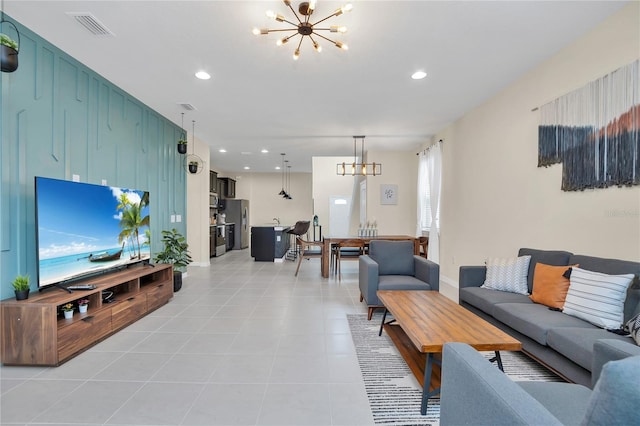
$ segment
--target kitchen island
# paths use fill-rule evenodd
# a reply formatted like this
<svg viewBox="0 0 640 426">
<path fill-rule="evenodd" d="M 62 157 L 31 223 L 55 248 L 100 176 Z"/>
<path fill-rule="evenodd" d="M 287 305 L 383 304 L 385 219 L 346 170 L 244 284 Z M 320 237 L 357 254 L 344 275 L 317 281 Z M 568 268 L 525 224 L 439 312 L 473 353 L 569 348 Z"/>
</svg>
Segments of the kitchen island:
<svg viewBox="0 0 640 426">
<path fill-rule="evenodd" d="M 282 262 L 290 246 L 289 234 L 286 232 L 291 228 L 288 226 L 251 226 L 251 256 L 257 261 Z"/>
</svg>

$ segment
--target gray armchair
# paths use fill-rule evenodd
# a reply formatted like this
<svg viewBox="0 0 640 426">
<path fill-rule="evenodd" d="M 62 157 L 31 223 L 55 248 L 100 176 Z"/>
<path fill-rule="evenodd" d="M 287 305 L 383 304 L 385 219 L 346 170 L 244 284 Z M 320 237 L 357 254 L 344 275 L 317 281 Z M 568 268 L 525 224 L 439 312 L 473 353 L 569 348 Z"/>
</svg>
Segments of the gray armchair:
<svg viewBox="0 0 640 426">
<path fill-rule="evenodd" d="M 578 384 L 551 382 L 514 382 L 473 348 L 463 343 L 447 343 L 443 347 L 440 422 L 441 426 L 454 425 L 627 425 L 640 424 L 640 393 L 637 388 L 640 381 L 640 355 L 624 357 L 616 350 L 607 346 L 619 344 L 617 340 L 600 340 L 594 346 L 594 351 L 604 356 L 614 354 L 610 362 L 601 365 L 602 369 L 594 390 Z"/>
<path fill-rule="evenodd" d="M 360 301 L 365 301 L 368 306 L 368 319 L 370 320 L 375 309 L 384 307 L 377 297 L 377 290 L 439 290 L 439 265 L 422 257 L 414 255 L 414 241 L 400 241 L 372 240 L 369 245 L 368 255 L 362 255 L 359 259 L 359 275 Z"/>
</svg>

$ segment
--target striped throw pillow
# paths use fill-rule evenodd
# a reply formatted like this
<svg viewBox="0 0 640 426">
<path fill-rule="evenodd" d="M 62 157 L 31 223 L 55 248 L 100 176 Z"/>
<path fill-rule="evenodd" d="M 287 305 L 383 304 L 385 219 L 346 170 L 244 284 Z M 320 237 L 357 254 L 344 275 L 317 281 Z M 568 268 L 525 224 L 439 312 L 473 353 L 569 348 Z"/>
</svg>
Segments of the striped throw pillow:
<svg viewBox="0 0 640 426">
<path fill-rule="evenodd" d="M 619 329 L 623 326 L 624 314 L 624 302 L 626 298 L 628 288 L 634 278 L 634 274 L 610 275 L 574 267 L 571 272 L 570 283 L 563 309 L 564 313 L 587 321 L 596 326 L 607 329 Z"/>
<path fill-rule="evenodd" d="M 531 256 L 529 255 L 513 258 L 508 258 L 504 259 L 494 258 L 487 259 L 487 269 L 485 281 L 481 288 L 490 289 L 527 295 L 528 294 L 527 280 L 529 264 Z"/>
<path fill-rule="evenodd" d="M 625 330 L 628 331 L 636 343 L 636 344 L 640 346 L 640 314 L 638 314 L 629 320 L 625 326 Z"/>
</svg>

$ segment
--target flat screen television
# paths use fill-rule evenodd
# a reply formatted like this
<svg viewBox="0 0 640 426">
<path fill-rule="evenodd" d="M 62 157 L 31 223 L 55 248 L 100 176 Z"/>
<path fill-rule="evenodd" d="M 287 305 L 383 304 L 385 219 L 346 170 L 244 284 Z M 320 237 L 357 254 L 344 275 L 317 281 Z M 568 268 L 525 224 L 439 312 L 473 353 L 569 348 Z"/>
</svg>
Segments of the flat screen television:
<svg viewBox="0 0 640 426">
<path fill-rule="evenodd" d="M 40 289 L 53 285 L 60 285 L 88 276 L 106 272 L 150 259 L 149 193 L 145 191 L 98 185 L 40 177 L 35 177 L 35 195 L 37 263 L 38 285 Z"/>
</svg>

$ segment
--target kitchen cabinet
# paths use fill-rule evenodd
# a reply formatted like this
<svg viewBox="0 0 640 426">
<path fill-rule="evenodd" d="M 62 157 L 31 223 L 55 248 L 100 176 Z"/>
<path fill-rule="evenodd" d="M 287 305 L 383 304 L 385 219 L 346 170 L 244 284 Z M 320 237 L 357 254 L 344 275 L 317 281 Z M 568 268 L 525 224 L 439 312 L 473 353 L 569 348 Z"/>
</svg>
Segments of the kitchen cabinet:
<svg viewBox="0 0 640 426">
<path fill-rule="evenodd" d="M 221 195 L 225 198 L 235 198 L 236 194 L 236 182 L 233 178 L 223 177 L 225 178 L 220 178 L 217 180 L 222 181 L 222 185 L 220 189 L 222 190 Z"/>
<path fill-rule="evenodd" d="M 275 226 L 259 226 L 255 227 L 251 227 L 251 255 L 255 261 L 282 261 L 288 250 L 290 245 L 288 231 L 291 227 Z"/>
<path fill-rule="evenodd" d="M 218 187 L 217 180 L 218 180 L 217 176 L 217 172 L 216 172 L 212 170 L 210 171 L 209 182 L 209 192 L 218 194 Z"/>
</svg>

